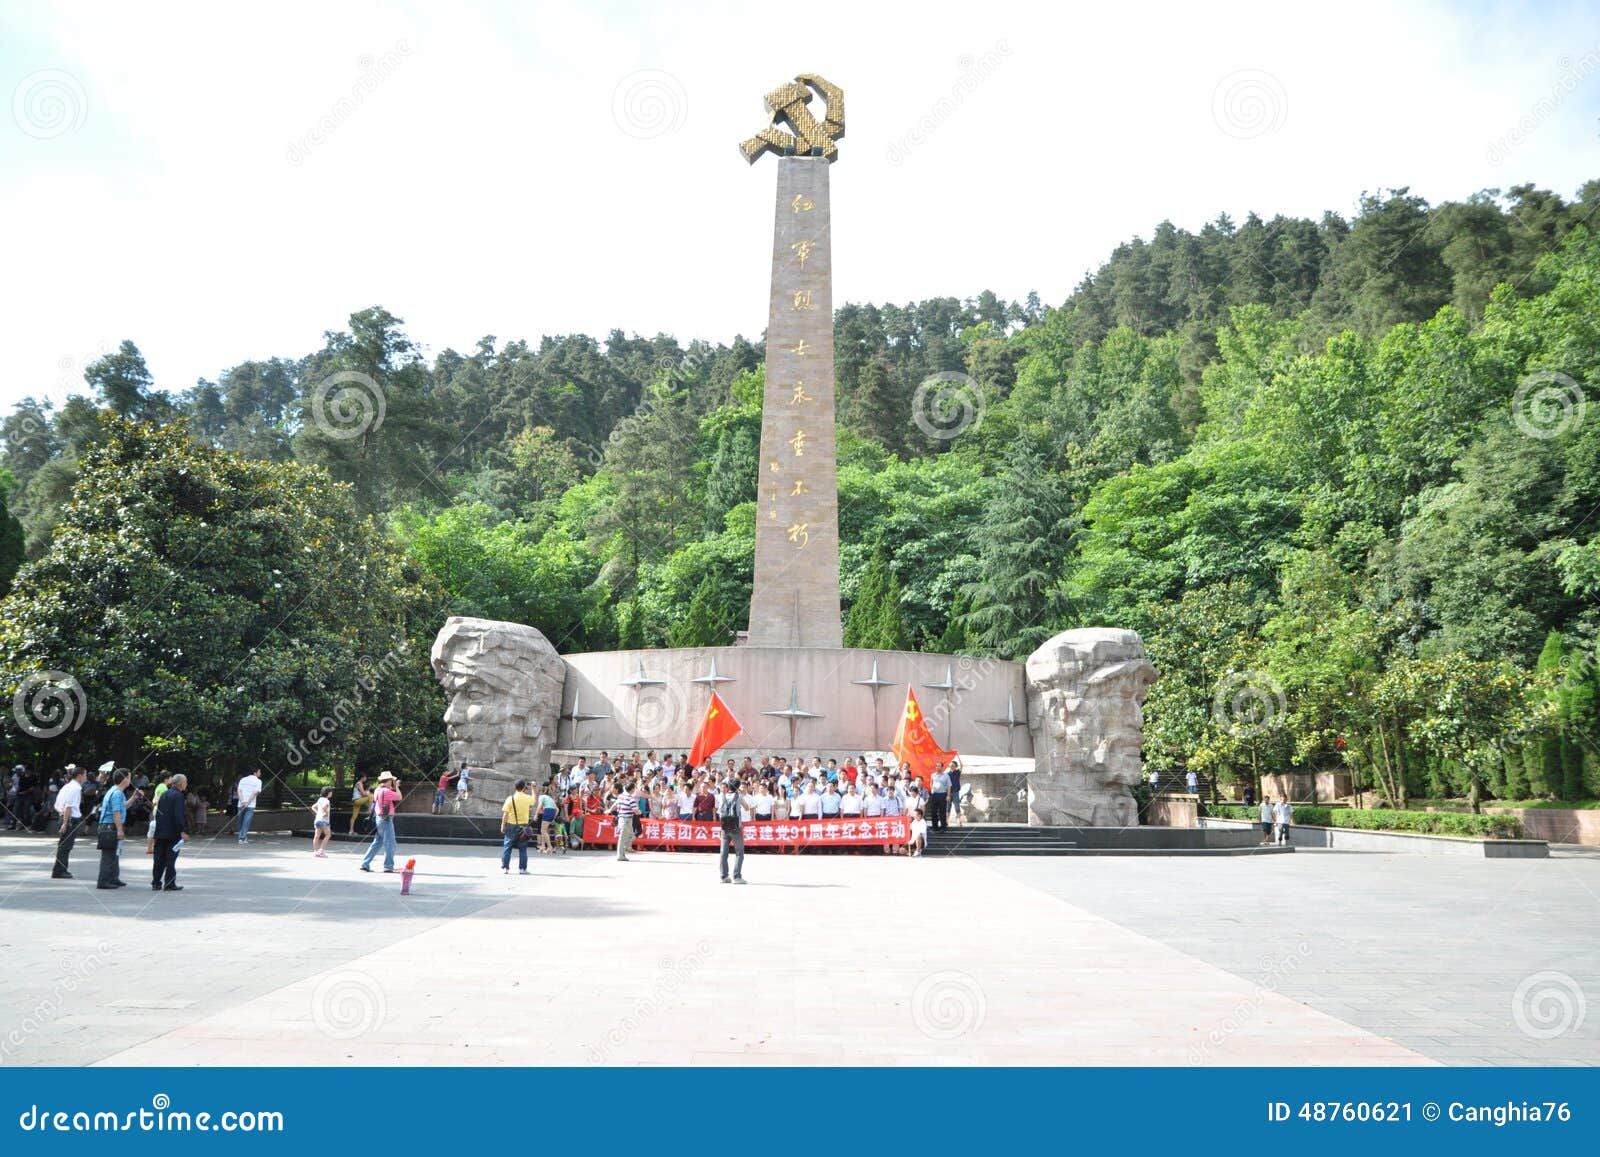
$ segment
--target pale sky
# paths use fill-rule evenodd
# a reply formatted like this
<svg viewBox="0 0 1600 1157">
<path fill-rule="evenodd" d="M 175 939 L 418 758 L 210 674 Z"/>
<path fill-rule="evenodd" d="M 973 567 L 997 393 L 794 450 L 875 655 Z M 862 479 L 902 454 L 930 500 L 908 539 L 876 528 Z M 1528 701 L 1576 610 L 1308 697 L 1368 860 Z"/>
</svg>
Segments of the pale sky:
<svg viewBox="0 0 1600 1157">
<path fill-rule="evenodd" d="M 761 95 L 799 72 L 819 72 L 847 92 L 847 131 L 833 175 L 835 303 L 996 293 L 1057 303 L 1120 242 L 1166 218 L 1193 229 L 1219 214 L 1352 212 L 1361 190 L 1406 185 L 1435 202 L 1529 180 L 1567 196 L 1600 170 L 1600 27 L 1583 4 L 1149 4 L 871 3 L 739 4 L 43 3 L 9 0 L 0 19 L 0 82 L 11 106 L 0 118 L 0 319 L 6 353 L 0 407 L 81 387 L 82 366 L 126 337 L 139 343 L 160 386 L 179 390 L 245 359 L 308 354 L 354 310 L 382 303 L 427 351 L 550 333 L 627 331 L 723 341 L 764 328 L 775 162 L 746 166 L 735 144 L 765 123 Z"/>
</svg>

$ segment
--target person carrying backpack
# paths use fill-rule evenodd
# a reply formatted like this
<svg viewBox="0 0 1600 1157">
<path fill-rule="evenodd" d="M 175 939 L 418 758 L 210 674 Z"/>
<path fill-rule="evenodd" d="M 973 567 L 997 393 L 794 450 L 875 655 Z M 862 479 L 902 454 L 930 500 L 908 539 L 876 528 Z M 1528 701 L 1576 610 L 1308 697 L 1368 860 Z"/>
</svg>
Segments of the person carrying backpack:
<svg viewBox="0 0 1600 1157">
<path fill-rule="evenodd" d="M 728 858 L 731 845 L 736 854 L 731 883 L 746 884 L 742 876 L 742 869 L 745 853 L 745 844 L 742 827 L 742 810 L 752 806 L 752 802 L 741 795 L 737 780 L 729 778 L 724 785 L 724 790 L 716 795 L 716 807 L 721 829 L 719 841 L 720 849 L 719 864 L 722 883 L 729 883 Z"/>
</svg>

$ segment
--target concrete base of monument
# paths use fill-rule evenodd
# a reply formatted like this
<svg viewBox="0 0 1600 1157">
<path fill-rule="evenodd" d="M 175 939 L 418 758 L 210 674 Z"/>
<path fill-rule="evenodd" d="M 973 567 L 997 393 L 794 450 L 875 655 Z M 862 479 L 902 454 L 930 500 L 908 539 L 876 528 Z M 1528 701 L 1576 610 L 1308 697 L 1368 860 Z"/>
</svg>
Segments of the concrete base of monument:
<svg viewBox="0 0 1600 1157">
<path fill-rule="evenodd" d="M 1044 827 L 1022 823 L 967 823 L 930 833 L 928 854 L 973 856 L 1126 855 L 1266 855 L 1292 853 L 1293 846 L 1261 846 L 1256 829 L 1136 827 L 1131 828 Z M 405 846 L 450 845 L 501 846 L 498 818 L 445 815 L 400 814 L 397 818 L 396 839 L 403 853 Z M 296 821 L 289 829 L 295 836 L 311 836 L 310 821 Z M 335 835 L 336 841 L 366 843 L 371 834 L 349 835 L 341 832 Z M 849 851 L 869 855 L 882 854 L 876 846 Z M 691 848 L 684 851 L 716 852 L 711 848 Z"/>
<path fill-rule="evenodd" d="M 565 655 L 566 675 L 554 758 L 636 751 L 687 753 L 715 690 L 741 726 L 742 734 L 718 753 L 718 759 L 773 754 L 835 758 L 886 751 L 902 715 L 908 686 L 914 691 L 934 739 L 946 748 L 958 749 L 969 766 L 974 759 L 1017 759 L 1032 763 L 1033 747 L 1028 728 L 1024 664 L 976 657 L 866 649 L 748 646 L 632 650 Z"/>
</svg>

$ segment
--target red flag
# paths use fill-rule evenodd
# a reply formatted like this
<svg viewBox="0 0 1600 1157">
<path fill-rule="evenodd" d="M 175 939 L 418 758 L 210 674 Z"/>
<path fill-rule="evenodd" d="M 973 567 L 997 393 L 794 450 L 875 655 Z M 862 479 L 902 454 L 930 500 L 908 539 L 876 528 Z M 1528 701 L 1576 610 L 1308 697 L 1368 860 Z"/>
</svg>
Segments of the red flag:
<svg viewBox="0 0 1600 1157">
<path fill-rule="evenodd" d="M 718 694 L 714 690 L 705 716 L 698 730 L 688 757 L 691 766 L 698 767 L 742 730 L 740 726 Z"/>
<path fill-rule="evenodd" d="M 910 765 L 912 775 L 930 781 L 937 762 L 948 762 L 958 753 L 940 748 L 929 731 L 912 689 L 908 686 L 905 708 L 891 747 L 896 760 Z"/>
</svg>

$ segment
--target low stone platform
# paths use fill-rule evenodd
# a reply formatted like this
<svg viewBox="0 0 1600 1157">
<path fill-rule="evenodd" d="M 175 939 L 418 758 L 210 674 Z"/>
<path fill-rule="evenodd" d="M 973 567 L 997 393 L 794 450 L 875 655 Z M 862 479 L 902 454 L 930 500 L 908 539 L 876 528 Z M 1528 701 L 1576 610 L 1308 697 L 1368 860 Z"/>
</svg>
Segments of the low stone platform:
<svg viewBox="0 0 1600 1157">
<path fill-rule="evenodd" d="M 985 824 L 964 825 L 930 833 L 928 854 L 977 856 L 1062 855 L 1273 855 L 1293 852 L 1293 846 L 1261 845 L 1258 831 L 1146 826 L 1136 827 L 1049 827 L 1020 824 Z"/>
<path fill-rule="evenodd" d="M 1489 859 L 1530 859 L 1547 858 L 1550 854 L 1549 844 L 1541 840 L 1481 838 L 1406 832 L 1392 832 L 1295 824 L 1290 829 L 1291 845 L 1304 848 L 1329 849 L 1345 852 L 1364 852 L 1464 856 Z M 1226 831 L 1254 833 L 1257 826 L 1244 821 L 1207 818 L 1201 820 L 1202 830 L 1220 833 Z"/>
<path fill-rule="evenodd" d="M 955 826 L 941 832 L 930 832 L 928 853 L 932 855 L 1267 855 L 1293 852 L 1292 846 L 1261 846 L 1257 829 L 1140 827 L 1124 828 L 1047 827 L 1022 824 L 980 823 Z M 397 841 L 402 844 L 500 846 L 499 820 L 453 815 L 401 815 L 397 819 Z M 337 840 L 366 842 L 370 836 L 335 834 Z M 294 835 L 309 836 L 312 830 L 308 821 L 293 828 Z"/>
</svg>

